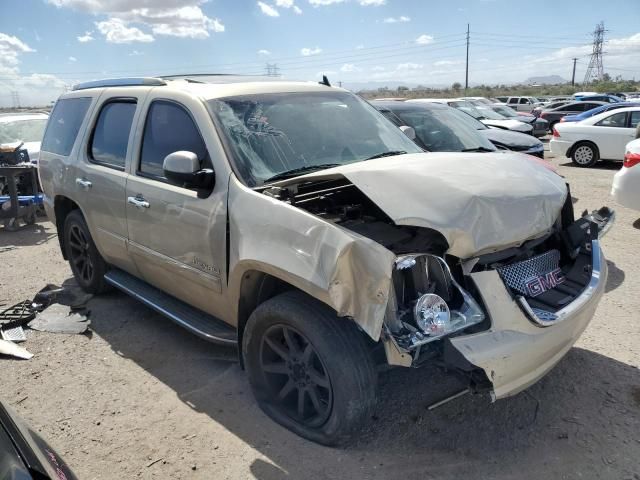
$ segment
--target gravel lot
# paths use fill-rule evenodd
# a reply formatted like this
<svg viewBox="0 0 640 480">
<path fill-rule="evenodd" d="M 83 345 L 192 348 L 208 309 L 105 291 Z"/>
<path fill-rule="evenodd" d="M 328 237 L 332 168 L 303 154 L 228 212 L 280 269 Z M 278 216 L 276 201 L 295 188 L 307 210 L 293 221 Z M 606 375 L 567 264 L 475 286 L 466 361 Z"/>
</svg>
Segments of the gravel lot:
<svg viewBox="0 0 640 480">
<path fill-rule="evenodd" d="M 610 272 L 606 293 L 592 322 L 575 347 L 550 374 L 526 392 L 492 405 L 484 396 L 466 396 L 431 412 L 425 406 L 459 388 L 455 381 L 432 369 L 391 371 L 380 376 L 380 404 L 370 427 L 353 446 L 342 450 L 322 447 L 301 439 L 270 421 L 256 406 L 234 350 L 211 345 L 191 335 L 125 295 L 115 292 L 90 300 L 92 336 L 68 336 L 29 331 L 25 346 L 36 356 L 28 361 L 0 358 L 0 396 L 57 449 L 81 479 L 178 478 L 197 479 L 422 479 L 485 478 L 508 479 L 640 479 L 640 255 L 640 213 L 615 205 L 609 197 L 610 182 L 619 164 L 605 163 L 593 169 L 574 169 L 565 158 L 551 160 L 570 181 L 577 211 L 596 208 L 606 204 L 617 209 L 617 223 L 603 242 Z M 0 232 L 0 246 L 14 245 L 20 247 L 0 254 L 0 303 L 12 303 L 31 297 L 47 283 L 60 284 L 72 276 L 60 254 L 54 227 L 45 221 L 16 233 Z"/>
</svg>

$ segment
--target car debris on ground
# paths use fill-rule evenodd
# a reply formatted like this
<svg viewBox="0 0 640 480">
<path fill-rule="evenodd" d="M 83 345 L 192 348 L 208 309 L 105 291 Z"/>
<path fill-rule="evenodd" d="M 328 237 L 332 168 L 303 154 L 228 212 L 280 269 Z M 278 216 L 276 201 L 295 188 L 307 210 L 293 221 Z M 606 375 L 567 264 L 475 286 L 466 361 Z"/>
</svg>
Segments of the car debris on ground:
<svg viewBox="0 0 640 480">
<path fill-rule="evenodd" d="M 71 283 L 60 287 L 52 284 L 48 284 L 36 294 L 33 300 L 25 300 L 7 308 L 0 313 L 0 354 L 29 360 L 34 355 L 16 344 L 27 340 L 24 328 L 45 332 L 67 334 L 82 334 L 86 333 L 91 323 L 89 317 L 90 312 L 86 307 L 92 295 L 84 292 L 77 286 Z"/>
</svg>

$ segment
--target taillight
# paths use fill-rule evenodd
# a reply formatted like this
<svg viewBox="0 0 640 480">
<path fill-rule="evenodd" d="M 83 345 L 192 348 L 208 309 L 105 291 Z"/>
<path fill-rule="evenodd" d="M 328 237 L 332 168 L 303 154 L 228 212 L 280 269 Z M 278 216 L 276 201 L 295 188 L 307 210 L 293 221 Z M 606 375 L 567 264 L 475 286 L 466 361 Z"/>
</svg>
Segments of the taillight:
<svg viewBox="0 0 640 480">
<path fill-rule="evenodd" d="M 562 117 L 560 120 L 561 124 L 563 122 L 565 122 L 565 117 Z"/>
<path fill-rule="evenodd" d="M 539 118 L 546 118 L 547 114 L 548 113 L 542 112 L 539 114 Z"/>
<path fill-rule="evenodd" d="M 553 137 L 555 138 L 559 138 L 560 136 L 560 135 L 556 128 L 554 127 L 552 130 Z"/>
<path fill-rule="evenodd" d="M 638 164 L 640 164 L 640 153 L 635 153 L 627 152 L 625 155 L 624 159 L 623 166 L 627 168 L 630 168 Z"/>
</svg>

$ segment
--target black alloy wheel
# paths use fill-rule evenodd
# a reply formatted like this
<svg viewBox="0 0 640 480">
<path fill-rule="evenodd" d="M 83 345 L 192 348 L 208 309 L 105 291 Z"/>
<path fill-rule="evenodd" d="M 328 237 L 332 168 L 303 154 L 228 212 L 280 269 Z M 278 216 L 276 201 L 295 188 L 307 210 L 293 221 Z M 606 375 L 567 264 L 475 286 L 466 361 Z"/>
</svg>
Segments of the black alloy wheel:
<svg viewBox="0 0 640 480">
<path fill-rule="evenodd" d="M 272 391 L 275 407 L 298 422 L 311 427 L 319 426 L 326 422 L 331 412 L 333 397 L 330 379 L 325 366 L 310 341 L 298 331 L 287 325 L 273 325 L 264 334 L 261 342 L 260 363 L 267 384 Z"/>
</svg>

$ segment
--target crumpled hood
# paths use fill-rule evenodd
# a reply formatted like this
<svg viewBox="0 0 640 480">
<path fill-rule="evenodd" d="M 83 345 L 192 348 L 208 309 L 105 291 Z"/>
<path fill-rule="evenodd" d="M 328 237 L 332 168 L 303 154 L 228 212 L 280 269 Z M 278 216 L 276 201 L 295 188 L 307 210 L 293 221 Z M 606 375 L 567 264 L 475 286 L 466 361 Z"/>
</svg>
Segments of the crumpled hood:
<svg viewBox="0 0 640 480">
<path fill-rule="evenodd" d="M 523 154 L 513 153 L 481 154 L 473 153 L 439 152 L 402 155 L 355 163 L 305 175 L 305 179 L 343 175 L 381 208 L 396 224 L 431 228 L 441 233 L 449 243 L 448 253 L 464 259 L 480 254 L 504 249 L 542 235 L 554 224 L 566 199 L 567 191 L 564 180 L 553 172 L 528 160 Z"/>
</svg>

